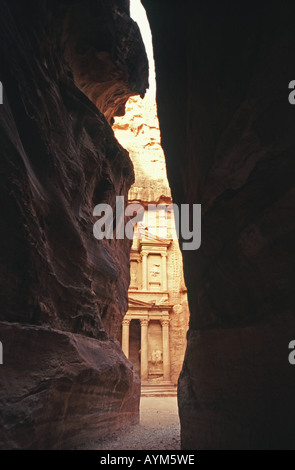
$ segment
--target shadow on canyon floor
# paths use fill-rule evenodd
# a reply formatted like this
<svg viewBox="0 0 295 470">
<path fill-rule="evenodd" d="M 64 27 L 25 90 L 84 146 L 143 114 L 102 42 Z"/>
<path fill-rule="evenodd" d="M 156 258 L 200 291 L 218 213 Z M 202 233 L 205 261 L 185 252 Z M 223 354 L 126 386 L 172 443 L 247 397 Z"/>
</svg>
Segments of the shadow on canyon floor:
<svg viewBox="0 0 295 470">
<path fill-rule="evenodd" d="M 103 440 L 88 442 L 78 448 L 82 450 L 163 450 L 180 450 L 180 429 L 176 397 L 161 398 L 155 397 L 142 397 L 140 407 L 140 424 L 126 429 L 114 434 Z"/>
</svg>

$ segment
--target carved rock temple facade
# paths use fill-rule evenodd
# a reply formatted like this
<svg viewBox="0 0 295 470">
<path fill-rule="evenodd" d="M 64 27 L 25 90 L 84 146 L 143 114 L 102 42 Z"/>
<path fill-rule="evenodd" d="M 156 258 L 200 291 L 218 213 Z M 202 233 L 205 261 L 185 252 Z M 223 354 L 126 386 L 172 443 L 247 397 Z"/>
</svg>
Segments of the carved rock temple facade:
<svg viewBox="0 0 295 470">
<path fill-rule="evenodd" d="M 126 106 L 126 113 L 124 117 L 116 119 L 114 126 L 115 135 L 123 146 L 129 151 L 135 170 L 135 182 L 129 193 L 129 203 L 138 203 L 145 208 L 143 220 L 137 224 L 130 257 L 131 271 L 131 280 L 129 290 L 129 308 L 123 321 L 120 339 L 123 351 L 133 364 L 135 370 L 141 378 L 143 394 L 174 394 L 182 366 L 186 344 L 189 314 L 186 289 L 183 277 L 182 258 L 175 230 L 173 213 L 164 209 L 172 204 L 171 195 L 166 173 L 165 158 L 160 143 L 160 136 L 155 99 L 150 94 L 143 99 L 135 97 L 130 99 Z M 152 206 L 159 206 L 152 211 Z"/>
</svg>

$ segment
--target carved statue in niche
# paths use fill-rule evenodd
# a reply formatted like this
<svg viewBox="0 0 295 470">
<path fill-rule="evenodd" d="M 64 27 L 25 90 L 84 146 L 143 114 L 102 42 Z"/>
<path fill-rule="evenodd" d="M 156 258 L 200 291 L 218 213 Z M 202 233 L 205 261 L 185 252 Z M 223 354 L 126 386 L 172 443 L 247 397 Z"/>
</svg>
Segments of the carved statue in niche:
<svg viewBox="0 0 295 470">
<path fill-rule="evenodd" d="M 158 350 L 153 350 L 152 353 L 151 359 L 153 364 L 156 365 L 157 365 L 162 362 L 162 351 Z"/>
<path fill-rule="evenodd" d="M 153 266 L 150 272 L 151 276 L 154 278 L 158 278 L 160 275 L 160 264 L 153 264 Z"/>
<path fill-rule="evenodd" d="M 131 277 L 131 284 L 135 286 L 137 286 L 138 282 L 137 271 L 137 267 L 134 262 L 133 264 L 132 262 Z"/>
</svg>

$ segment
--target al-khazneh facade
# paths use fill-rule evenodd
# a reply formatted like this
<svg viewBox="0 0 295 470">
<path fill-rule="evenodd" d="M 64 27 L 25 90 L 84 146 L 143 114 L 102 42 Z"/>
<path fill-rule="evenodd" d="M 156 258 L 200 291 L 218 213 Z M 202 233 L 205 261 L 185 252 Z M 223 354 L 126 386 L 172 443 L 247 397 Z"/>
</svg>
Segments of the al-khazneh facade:
<svg viewBox="0 0 295 470">
<path fill-rule="evenodd" d="M 141 223 L 139 223 L 136 230 L 141 232 L 141 238 L 134 238 L 130 256 L 131 270 L 131 281 L 129 291 L 129 307 L 122 324 L 121 342 L 123 351 L 133 364 L 136 371 L 141 376 L 143 393 L 174 391 L 181 370 L 186 344 L 186 334 L 188 327 L 189 313 L 185 283 L 183 277 L 182 258 L 175 232 L 173 215 L 164 211 L 164 206 L 169 206 L 172 202 L 170 190 L 167 180 L 165 158 L 160 143 L 160 134 L 155 99 L 149 95 L 144 99 L 131 97 L 126 106 L 125 117 L 117 118 L 113 127 L 119 141 L 129 152 L 135 168 L 135 182 L 129 193 L 129 202 L 138 203 L 145 207 L 145 215 Z M 161 204 L 163 209 L 152 213 L 146 209 L 149 204 Z"/>
</svg>

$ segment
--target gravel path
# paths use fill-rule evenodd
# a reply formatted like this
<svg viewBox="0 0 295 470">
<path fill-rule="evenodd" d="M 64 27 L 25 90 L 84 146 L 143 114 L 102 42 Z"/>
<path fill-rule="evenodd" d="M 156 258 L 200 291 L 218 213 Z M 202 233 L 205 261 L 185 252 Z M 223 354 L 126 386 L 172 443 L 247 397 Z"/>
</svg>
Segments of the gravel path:
<svg viewBox="0 0 295 470">
<path fill-rule="evenodd" d="M 180 450 L 180 431 L 177 404 L 177 397 L 171 397 L 160 398 L 156 397 L 142 397 L 140 408 L 140 424 L 125 430 L 119 434 L 115 434 L 108 438 L 102 441 L 90 443 L 82 449 L 97 450 Z"/>
</svg>

